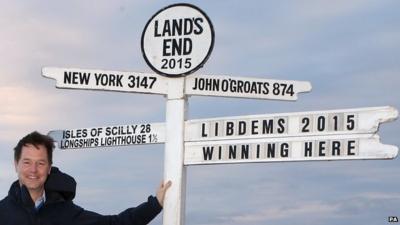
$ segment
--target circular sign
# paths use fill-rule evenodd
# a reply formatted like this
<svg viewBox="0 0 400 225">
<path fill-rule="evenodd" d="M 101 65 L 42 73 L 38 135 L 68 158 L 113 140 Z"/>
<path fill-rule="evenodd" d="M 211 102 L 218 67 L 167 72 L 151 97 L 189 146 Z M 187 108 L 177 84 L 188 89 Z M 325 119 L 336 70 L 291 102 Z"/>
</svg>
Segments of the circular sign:
<svg viewBox="0 0 400 225">
<path fill-rule="evenodd" d="M 207 15 L 197 7 L 190 4 L 182 3 L 168 6 L 159 11 L 148 21 L 142 34 L 141 43 L 142 53 L 147 63 L 156 73 L 172 77 L 177 77 L 191 74 L 203 66 L 209 57 L 214 45 L 214 32 L 212 24 Z"/>
</svg>

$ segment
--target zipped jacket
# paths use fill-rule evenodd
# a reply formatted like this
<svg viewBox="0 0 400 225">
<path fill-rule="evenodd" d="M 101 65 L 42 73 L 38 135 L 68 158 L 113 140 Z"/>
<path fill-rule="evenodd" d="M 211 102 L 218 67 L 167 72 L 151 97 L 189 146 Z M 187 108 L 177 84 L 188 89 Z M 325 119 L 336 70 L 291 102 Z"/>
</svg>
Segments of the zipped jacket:
<svg viewBox="0 0 400 225">
<path fill-rule="evenodd" d="M 147 224 L 161 212 L 162 208 L 154 196 L 150 196 L 147 201 L 136 207 L 127 209 L 117 215 L 101 215 L 94 212 L 88 211 L 73 203 L 76 189 L 76 182 L 72 177 L 60 171 L 57 167 L 52 167 L 51 172 L 47 179 L 45 184 L 46 202 L 39 210 L 35 210 L 34 203 L 27 189 L 24 185 L 20 186 L 19 182 L 15 181 L 11 186 L 8 195 L 4 199 L 0 201 L 0 224 L 3 225 L 143 225 Z"/>
</svg>

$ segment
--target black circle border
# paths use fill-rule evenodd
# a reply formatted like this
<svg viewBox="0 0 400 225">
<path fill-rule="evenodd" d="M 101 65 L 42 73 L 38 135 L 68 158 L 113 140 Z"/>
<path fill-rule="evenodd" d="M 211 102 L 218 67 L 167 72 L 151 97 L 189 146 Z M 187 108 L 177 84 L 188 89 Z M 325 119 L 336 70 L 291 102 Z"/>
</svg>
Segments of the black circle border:
<svg viewBox="0 0 400 225">
<path fill-rule="evenodd" d="M 202 68 L 210 56 L 214 46 L 215 38 L 215 34 L 213 25 L 207 14 L 198 7 L 194 5 L 187 3 L 176 3 L 178 4 L 173 4 L 165 7 L 161 9 L 152 16 L 146 24 L 144 29 L 142 33 L 141 42 L 141 48 L 142 54 L 146 62 L 151 69 L 158 74 L 169 77 L 181 77 L 189 75 L 195 72 L 199 69 Z M 201 63 L 194 68 L 189 71 L 183 73 L 177 74 L 171 74 L 160 71 L 152 65 L 148 59 L 144 50 L 144 36 L 148 26 L 153 19 L 155 17 L 163 11 L 176 6 L 185 6 L 193 8 L 200 12 L 207 20 L 210 26 L 212 37 L 211 43 L 210 47 L 206 56 Z"/>
</svg>

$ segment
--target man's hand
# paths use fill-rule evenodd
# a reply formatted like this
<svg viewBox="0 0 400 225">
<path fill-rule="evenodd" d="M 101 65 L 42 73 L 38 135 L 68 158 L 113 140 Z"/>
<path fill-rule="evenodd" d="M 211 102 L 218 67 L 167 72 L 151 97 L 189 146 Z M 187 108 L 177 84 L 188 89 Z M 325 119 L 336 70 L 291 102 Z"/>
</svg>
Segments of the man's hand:
<svg viewBox="0 0 400 225">
<path fill-rule="evenodd" d="M 163 207 L 165 195 L 166 192 L 171 185 L 172 183 L 173 182 L 169 181 L 168 182 L 164 184 L 164 181 L 162 181 L 159 188 L 158 189 L 156 195 L 156 197 L 160 205 Z"/>
</svg>

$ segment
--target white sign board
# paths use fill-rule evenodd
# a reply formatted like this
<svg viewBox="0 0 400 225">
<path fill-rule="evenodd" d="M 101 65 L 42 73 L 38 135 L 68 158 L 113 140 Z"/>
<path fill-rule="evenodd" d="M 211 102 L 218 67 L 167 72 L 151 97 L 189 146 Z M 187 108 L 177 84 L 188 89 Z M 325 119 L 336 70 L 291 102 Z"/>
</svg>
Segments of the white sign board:
<svg viewBox="0 0 400 225">
<path fill-rule="evenodd" d="M 378 159 L 392 159 L 396 157 L 399 149 L 395 146 L 380 144 L 378 135 L 370 134 L 354 134 L 352 135 L 331 135 L 283 138 L 266 138 L 258 139 L 236 140 L 211 141 L 207 142 L 189 142 L 185 144 L 185 154 L 184 165 L 214 164 L 239 163 L 270 162 L 299 161 L 332 160 Z"/>
<path fill-rule="evenodd" d="M 57 143 L 57 147 L 62 150 L 71 149 L 76 149 L 100 147 L 110 147 L 131 145 L 165 143 L 165 124 L 161 123 L 154 123 L 152 124 L 148 123 L 146 124 L 139 124 L 125 125 L 109 126 L 85 128 L 61 130 L 50 131 L 49 134 Z"/>
<path fill-rule="evenodd" d="M 297 94 L 301 92 L 307 92 L 311 91 L 311 83 L 303 81 L 281 80 L 265 79 L 241 77 L 218 76 L 196 75 L 193 75 L 185 77 L 185 94 L 190 95 L 218 96 L 225 97 L 251 98 L 256 99 L 287 100 L 297 100 Z"/>
<path fill-rule="evenodd" d="M 213 48 L 214 42 L 214 31 L 211 21 L 205 13 L 194 5 L 182 3 L 171 5 L 160 10 L 148 21 L 142 34 L 141 45 L 143 55 L 148 65 L 157 73 L 168 76 L 178 76 L 190 74 L 201 68 L 208 58 Z"/>
<path fill-rule="evenodd" d="M 185 125 L 186 132 L 185 141 L 185 165 L 233 163 L 291 161 L 326 160 L 371 159 L 391 159 L 397 156 L 398 150 L 397 146 L 384 145 L 379 142 L 379 136 L 375 134 L 378 130 L 380 123 L 392 121 L 398 117 L 398 111 L 392 107 L 387 106 L 383 107 L 377 107 L 323 111 L 304 112 L 277 114 L 272 114 L 236 117 L 216 118 L 211 119 L 187 121 Z"/>
<path fill-rule="evenodd" d="M 161 94 L 165 95 L 167 92 L 168 81 L 165 77 L 155 74 L 132 72 L 111 71 L 70 68 L 64 68 L 46 67 L 42 69 L 42 75 L 45 77 L 57 80 L 56 87 L 60 88 L 77 89 L 100 90 L 110 91 L 131 92 L 138 93 Z"/>
<path fill-rule="evenodd" d="M 202 141 L 232 139 L 267 138 L 280 137 L 309 136 L 337 134 L 375 133 L 380 123 L 392 121 L 397 118 L 398 112 L 395 108 L 388 106 L 382 107 L 375 107 L 321 111 L 302 112 L 275 114 L 270 114 L 230 117 L 193 120 L 187 121 L 185 125 L 185 141 Z"/>
</svg>

